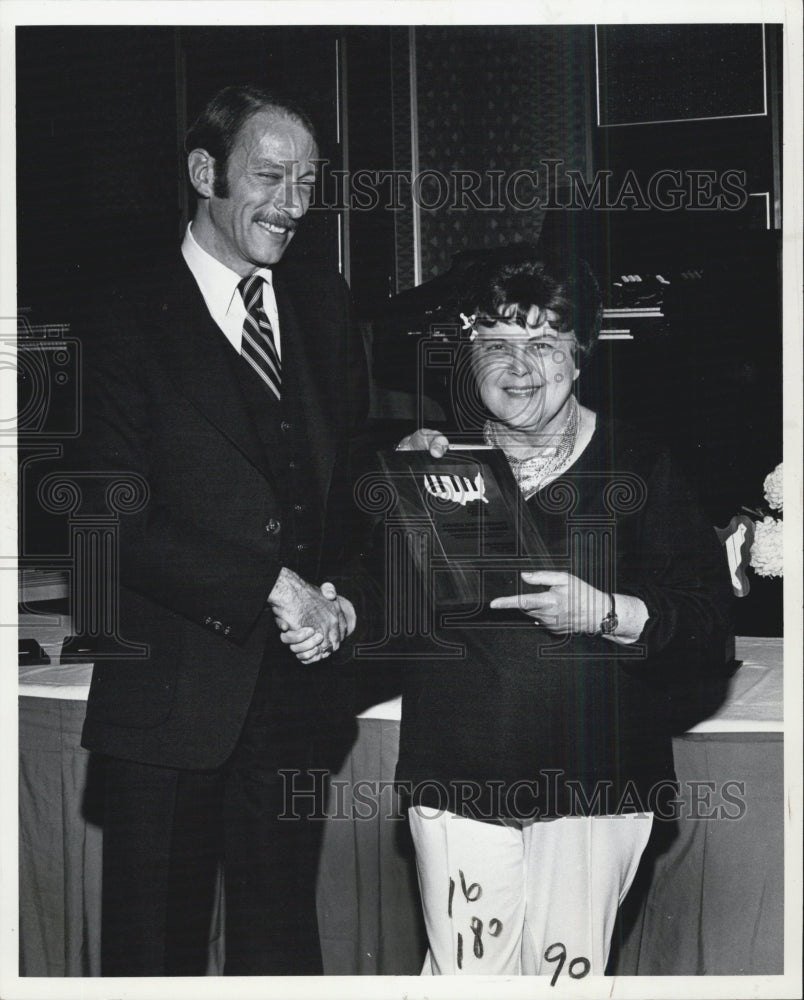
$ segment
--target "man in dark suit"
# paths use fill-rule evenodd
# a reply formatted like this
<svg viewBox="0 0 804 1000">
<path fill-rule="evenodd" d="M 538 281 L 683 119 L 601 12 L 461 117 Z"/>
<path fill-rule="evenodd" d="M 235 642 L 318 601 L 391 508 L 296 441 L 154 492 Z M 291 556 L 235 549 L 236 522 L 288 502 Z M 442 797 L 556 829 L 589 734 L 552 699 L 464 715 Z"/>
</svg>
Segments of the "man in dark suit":
<svg viewBox="0 0 804 1000">
<path fill-rule="evenodd" d="M 102 756 L 105 770 L 102 961 L 103 975 L 203 975 L 218 862 L 224 865 L 226 974 L 310 974 L 321 972 L 314 892 L 318 824 L 303 817 L 323 804 L 303 794 L 289 802 L 287 788 L 312 789 L 311 769 L 330 763 L 321 750 L 321 735 L 334 732 L 343 750 L 348 730 L 339 728 L 336 667 L 326 659 L 355 627 L 355 608 L 328 583 L 321 590 L 324 524 L 349 437 L 365 415 L 363 349 L 351 323 L 348 291 L 340 276 L 281 259 L 310 203 L 318 153 L 313 127 L 302 110 L 254 88 L 227 88 L 215 96 L 188 134 L 185 152 L 198 207 L 180 251 L 140 273 L 128 273 L 82 333 L 85 363 L 84 426 L 79 448 L 97 510 L 103 509 L 111 476 L 134 473 L 142 494 L 119 519 L 119 635 L 110 638 L 147 646 L 147 657 L 98 653 L 83 736 L 84 746 Z"/>
</svg>

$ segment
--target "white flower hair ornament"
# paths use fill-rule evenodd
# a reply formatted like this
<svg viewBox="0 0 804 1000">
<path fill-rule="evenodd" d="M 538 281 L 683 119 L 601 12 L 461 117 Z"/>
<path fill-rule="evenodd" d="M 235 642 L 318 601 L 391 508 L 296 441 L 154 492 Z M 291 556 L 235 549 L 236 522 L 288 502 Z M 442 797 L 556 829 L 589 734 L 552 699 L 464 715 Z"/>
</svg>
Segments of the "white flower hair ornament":
<svg viewBox="0 0 804 1000">
<path fill-rule="evenodd" d="M 477 317 L 475 313 L 470 316 L 465 315 L 462 311 L 459 315 L 462 322 L 462 331 L 471 331 L 469 338 L 470 342 L 474 341 L 478 335 L 478 332 L 475 326 L 476 319 Z"/>
</svg>

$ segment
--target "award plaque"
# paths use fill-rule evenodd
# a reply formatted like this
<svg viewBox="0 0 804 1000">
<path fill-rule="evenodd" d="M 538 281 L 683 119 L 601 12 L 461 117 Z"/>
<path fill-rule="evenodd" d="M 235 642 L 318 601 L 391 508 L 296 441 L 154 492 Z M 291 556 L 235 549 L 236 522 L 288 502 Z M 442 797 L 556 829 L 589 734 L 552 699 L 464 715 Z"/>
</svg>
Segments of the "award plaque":
<svg viewBox="0 0 804 1000">
<path fill-rule="evenodd" d="M 544 589 L 525 584 L 519 575 L 526 570 L 549 569 L 555 567 L 501 449 L 481 447 L 449 450 L 443 458 L 435 458 L 425 451 L 380 452 L 380 464 L 395 498 L 390 515 L 404 531 L 408 550 L 434 607 L 446 610 L 478 610 L 494 598 Z"/>
</svg>

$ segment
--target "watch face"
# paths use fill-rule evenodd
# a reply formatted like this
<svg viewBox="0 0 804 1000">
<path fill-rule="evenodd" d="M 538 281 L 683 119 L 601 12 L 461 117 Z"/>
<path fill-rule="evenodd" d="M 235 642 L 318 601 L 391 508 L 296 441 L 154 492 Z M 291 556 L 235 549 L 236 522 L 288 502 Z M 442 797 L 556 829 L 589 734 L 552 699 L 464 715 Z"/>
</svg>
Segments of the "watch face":
<svg viewBox="0 0 804 1000">
<path fill-rule="evenodd" d="M 618 618 L 615 612 L 609 612 L 604 618 L 601 623 L 601 630 L 602 634 L 610 634 L 614 632 L 618 625 Z"/>
</svg>

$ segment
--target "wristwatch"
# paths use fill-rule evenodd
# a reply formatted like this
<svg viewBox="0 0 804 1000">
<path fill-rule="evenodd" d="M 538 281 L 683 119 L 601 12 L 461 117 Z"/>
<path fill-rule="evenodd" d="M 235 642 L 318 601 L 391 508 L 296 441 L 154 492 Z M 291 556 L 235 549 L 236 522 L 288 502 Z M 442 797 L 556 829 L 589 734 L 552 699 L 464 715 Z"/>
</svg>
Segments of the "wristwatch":
<svg viewBox="0 0 804 1000">
<path fill-rule="evenodd" d="M 599 630 L 598 634 L 603 635 L 610 635 L 615 632 L 619 624 L 616 612 L 614 595 L 610 594 L 611 607 L 609 611 L 600 622 Z"/>
</svg>

